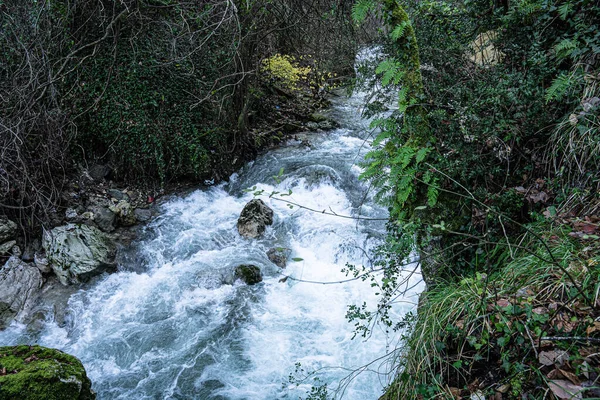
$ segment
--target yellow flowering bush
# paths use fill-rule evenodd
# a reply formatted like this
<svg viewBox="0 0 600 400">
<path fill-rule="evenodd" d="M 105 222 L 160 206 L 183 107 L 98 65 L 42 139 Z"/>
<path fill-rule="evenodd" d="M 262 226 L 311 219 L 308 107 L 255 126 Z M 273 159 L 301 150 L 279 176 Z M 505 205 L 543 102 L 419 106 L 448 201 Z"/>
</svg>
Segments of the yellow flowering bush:
<svg viewBox="0 0 600 400">
<path fill-rule="evenodd" d="M 300 90 L 299 83 L 304 82 L 308 82 L 308 77 L 312 70 L 310 67 L 301 67 L 293 56 L 276 54 L 273 56 L 262 61 L 262 71 L 274 79 L 285 88 L 291 90 Z"/>
</svg>

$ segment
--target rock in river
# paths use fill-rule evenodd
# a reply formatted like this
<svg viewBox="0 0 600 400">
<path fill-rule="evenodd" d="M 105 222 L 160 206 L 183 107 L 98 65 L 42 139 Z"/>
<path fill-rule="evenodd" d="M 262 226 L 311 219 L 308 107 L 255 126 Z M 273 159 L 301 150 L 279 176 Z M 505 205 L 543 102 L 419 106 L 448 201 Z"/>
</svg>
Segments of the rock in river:
<svg viewBox="0 0 600 400">
<path fill-rule="evenodd" d="M 257 266 L 251 265 L 241 265 L 236 267 L 234 275 L 235 279 L 240 279 L 249 285 L 253 285 L 258 283 L 263 280 L 262 275 L 260 270 Z"/>
<path fill-rule="evenodd" d="M 237 223 L 237 228 L 240 235 L 247 238 L 256 238 L 263 234 L 267 225 L 271 225 L 273 222 L 273 210 L 266 205 L 261 199 L 253 199 L 244 206 Z"/>
<path fill-rule="evenodd" d="M 115 255 L 116 247 L 113 241 L 105 234 L 96 228 L 92 226 L 68 224 L 68 225 L 55 228 L 49 231 L 44 232 L 43 243 L 47 258 L 60 281 L 64 285 L 86 281 L 88 279 L 105 271 L 116 269 Z"/>
<path fill-rule="evenodd" d="M 0 270 L 0 329 L 6 328 L 14 318 L 20 313 L 29 310 L 33 305 L 39 294 L 43 281 L 40 271 L 33 265 L 23 262 L 19 258 L 12 256 Z"/>
<path fill-rule="evenodd" d="M 0 372 L 0 399 L 41 400 L 92 400 L 97 397 L 91 388 L 91 383 L 80 360 L 58 350 L 37 346 L 19 345 L 21 346 L 0 347 Z"/>
<path fill-rule="evenodd" d="M 270 261 L 271 261 L 276 265 L 281 268 L 285 268 L 287 263 L 288 258 L 291 253 L 291 249 L 287 248 L 279 247 L 275 247 L 277 248 L 272 248 L 267 251 L 267 255 Z"/>
</svg>

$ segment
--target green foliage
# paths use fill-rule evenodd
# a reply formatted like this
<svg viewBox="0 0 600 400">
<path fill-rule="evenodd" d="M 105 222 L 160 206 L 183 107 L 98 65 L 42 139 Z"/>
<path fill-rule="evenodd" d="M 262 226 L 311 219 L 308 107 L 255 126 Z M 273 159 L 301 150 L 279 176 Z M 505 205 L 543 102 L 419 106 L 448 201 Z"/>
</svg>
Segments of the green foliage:
<svg viewBox="0 0 600 400">
<path fill-rule="evenodd" d="M 77 90 L 72 92 L 73 112 L 82 113 L 87 108 L 92 107 L 92 112 L 82 115 L 80 123 L 81 130 L 77 143 L 86 150 L 86 154 L 104 154 L 116 170 L 116 175 L 122 179 L 144 178 L 149 179 L 159 178 L 163 182 L 174 177 L 200 178 L 210 176 L 212 153 L 220 153 L 229 140 L 229 134 L 216 126 L 219 121 L 206 107 L 193 108 L 195 98 L 189 95 L 188 88 L 201 86 L 200 77 L 183 73 L 184 65 L 173 65 L 165 66 L 149 57 L 131 54 L 125 48 L 116 65 L 111 58 L 97 58 L 92 66 L 79 74 L 76 79 L 82 83 Z M 110 69 L 112 76 L 106 76 Z"/>
<path fill-rule="evenodd" d="M 352 18 L 355 23 L 362 23 L 366 18 L 369 12 L 374 9 L 376 3 L 372 0 L 357 0 L 354 4 L 352 8 Z"/>
<path fill-rule="evenodd" d="M 369 108 L 376 134 L 363 177 L 369 180 L 378 191 L 377 199 L 390 207 L 389 240 L 376 271 L 387 274 L 385 281 L 372 281 L 379 299 L 376 309 L 367 304 L 351 306 L 347 317 L 355 323 L 356 334 L 365 335 L 378 318 L 391 327 L 403 324 L 387 319 L 386 309 L 401 292 L 403 267 L 416 246 L 428 288 L 420 302 L 419 315 L 408 333 L 408 349 L 396 385 L 389 390 L 386 398 L 439 398 L 452 395 L 448 387 L 457 388 L 463 397 L 473 394 L 466 386 L 497 364 L 497 385 L 510 384 L 509 399 L 527 393 L 534 397 L 547 390 L 546 369 L 536 364 L 536 347 L 530 338 L 564 334 L 564 325 L 551 313 L 540 313 L 532 301 L 510 300 L 510 308 L 498 300 L 517 297 L 517 291 L 525 286 L 534 290 L 533 302 L 572 301 L 590 306 L 596 286 L 587 275 L 597 276 L 596 258 L 598 246 L 585 247 L 571 238 L 595 242 L 597 234 L 563 231 L 542 218 L 541 226 L 531 225 L 540 215 L 588 218 L 597 211 L 599 179 L 598 122 L 599 97 L 598 68 L 600 8 L 597 3 L 582 1 L 552 2 L 533 0 L 500 3 L 500 8 L 484 2 L 406 1 L 401 5 L 413 19 L 410 27 L 392 19 L 385 19 L 392 33 L 385 48 L 390 57 L 376 69 L 382 86 L 398 86 L 399 111 L 382 116 L 378 107 Z M 499 55 L 494 63 L 480 64 L 473 55 L 475 38 L 485 37 L 490 50 Z M 586 324 L 575 324 L 570 336 L 585 335 Z M 394 2 L 382 0 L 379 6 L 386 11 Z M 414 81 L 410 74 L 418 69 L 422 79 Z M 372 104 L 385 104 L 377 98 Z M 414 45 L 407 38 L 416 37 Z"/>
</svg>

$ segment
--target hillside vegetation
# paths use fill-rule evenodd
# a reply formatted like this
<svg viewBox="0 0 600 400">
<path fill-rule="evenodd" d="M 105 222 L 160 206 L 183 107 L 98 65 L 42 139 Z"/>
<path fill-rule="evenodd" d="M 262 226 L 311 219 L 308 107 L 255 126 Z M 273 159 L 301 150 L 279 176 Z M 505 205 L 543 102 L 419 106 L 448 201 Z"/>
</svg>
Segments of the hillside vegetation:
<svg viewBox="0 0 600 400">
<path fill-rule="evenodd" d="M 389 206 L 392 217 L 387 244 L 379 250 L 385 274 L 377 288 L 381 298 L 374 312 L 351 306 L 349 317 L 360 322 L 357 332 L 367 335 L 374 321 L 380 319 L 392 329 L 408 326 L 405 349 L 399 349 L 396 361 L 398 376 L 385 395 L 385 400 L 417 398 L 572 399 L 599 397 L 600 311 L 600 225 L 599 115 L 600 105 L 600 6 L 597 2 L 529 0 L 488 2 L 480 1 L 383 1 L 359 0 L 352 13 L 358 22 L 369 13 L 380 14 L 386 20 L 389 57 L 376 67 L 380 86 L 397 86 L 399 109 L 387 117 L 380 113 L 386 97 L 370 103 L 367 114 L 375 116 L 376 149 L 369 154 L 364 177 L 373 181 L 381 201 Z M 406 262 L 416 247 L 428 288 L 420 300 L 418 315 L 399 322 L 390 318 L 388 312 L 405 287 Z"/>
<path fill-rule="evenodd" d="M 255 155 L 257 150 L 288 131 L 299 128 L 293 122 L 304 117 L 320 104 L 327 87 L 336 84 L 351 71 L 357 42 L 355 29 L 350 22 L 351 3 L 318 0 L 299 3 L 285 0 L 271 1 L 94 0 L 72 1 L 1 0 L 0 5 L 0 153 L 0 213 L 20 223 L 26 234 L 63 217 L 71 195 L 80 196 L 81 184 L 71 185 L 73 176 L 101 167 L 109 179 L 123 184 L 140 184 L 160 188 L 171 182 L 224 179 Z M 305 71 L 301 82 L 296 82 L 303 90 L 291 91 L 263 62 L 278 55 L 293 60 L 293 69 Z"/>
</svg>

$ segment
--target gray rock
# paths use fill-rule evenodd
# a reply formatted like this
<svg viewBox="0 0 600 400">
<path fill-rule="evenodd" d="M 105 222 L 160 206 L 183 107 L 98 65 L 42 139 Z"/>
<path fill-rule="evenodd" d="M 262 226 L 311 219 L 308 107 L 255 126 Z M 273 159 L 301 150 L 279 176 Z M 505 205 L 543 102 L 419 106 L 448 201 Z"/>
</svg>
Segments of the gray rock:
<svg viewBox="0 0 600 400">
<path fill-rule="evenodd" d="M 6 263 L 0 270 L 0 329 L 6 328 L 14 318 L 25 314 L 34 304 L 38 297 L 43 281 L 41 273 L 35 266 L 28 264 L 13 256 Z"/>
<path fill-rule="evenodd" d="M 317 122 L 309 121 L 306 125 L 307 129 L 312 130 L 318 130 L 319 128 L 319 124 Z"/>
<path fill-rule="evenodd" d="M 17 231 L 18 227 L 16 223 L 3 216 L 0 216 L 0 244 L 15 238 L 17 235 Z"/>
<path fill-rule="evenodd" d="M 113 241 L 105 234 L 96 228 L 89 226 L 68 224 L 68 225 L 55 228 L 44 232 L 42 245 L 53 270 L 63 285 L 83 282 L 94 276 L 106 271 L 114 271 L 116 267 L 115 257 L 116 253 L 116 247 Z"/>
<path fill-rule="evenodd" d="M 19 258 L 21 258 L 22 254 L 22 250 L 21 249 L 18 245 L 14 245 L 11 249 L 11 255 L 15 256 Z"/>
<path fill-rule="evenodd" d="M 115 224 L 116 214 L 110 210 L 106 207 L 96 206 L 91 209 L 93 213 L 93 219 L 96 224 L 102 231 L 107 232 L 111 232 L 115 230 Z"/>
<path fill-rule="evenodd" d="M 40 240 L 36 238 L 26 243 L 24 251 L 23 250 L 22 260 L 28 262 L 34 261 L 34 256 L 37 251 L 41 249 L 41 244 Z"/>
<path fill-rule="evenodd" d="M 309 117 L 312 122 L 319 123 L 329 120 L 328 119 L 325 115 L 317 112 L 313 112 Z"/>
<path fill-rule="evenodd" d="M 44 253 L 38 252 L 36 252 L 34 256 L 34 265 L 39 269 L 41 273 L 46 274 L 51 272 L 52 270 L 52 266 L 51 268 L 50 263 Z"/>
<path fill-rule="evenodd" d="M 263 280 L 262 275 L 260 270 L 257 266 L 251 265 L 241 265 L 236 268 L 234 274 L 235 279 L 239 279 L 249 285 L 253 285 L 258 283 Z"/>
<path fill-rule="evenodd" d="M 117 189 L 109 189 L 108 188 L 107 193 L 110 197 L 116 199 L 117 201 L 126 200 L 124 201 L 128 201 L 130 200 L 128 195 Z"/>
<path fill-rule="evenodd" d="M 151 210 L 145 209 L 135 209 L 134 212 L 135 218 L 136 216 L 137 221 L 142 222 L 146 222 L 150 220 L 152 216 L 152 214 Z"/>
<path fill-rule="evenodd" d="M 237 223 L 237 228 L 240 235 L 247 238 L 256 238 L 263 234 L 267 225 L 271 225 L 273 222 L 273 210 L 266 205 L 261 199 L 254 199 L 246 204 L 241 213 Z"/>
<path fill-rule="evenodd" d="M 107 178 L 111 171 L 111 168 L 105 165 L 101 165 L 97 164 L 92 166 L 91 166 L 88 171 L 89 176 L 95 181 L 100 183 L 103 179 Z"/>
<path fill-rule="evenodd" d="M 121 200 L 115 205 L 109 206 L 109 210 L 116 214 L 118 223 L 123 226 L 131 226 L 136 224 L 137 220 L 135 215 L 134 210 L 130 203 L 125 200 Z"/>
<path fill-rule="evenodd" d="M 16 242 L 15 240 L 11 240 L 2 244 L 0 244 L 0 256 L 6 255 L 11 253 L 12 249 L 16 244 Z"/>
<path fill-rule="evenodd" d="M 76 210 L 72 208 L 68 208 L 65 213 L 65 216 L 67 220 L 71 221 L 77 218 L 78 216 L 78 214 Z"/>
<path fill-rule="evenodd" d="M 323 130 L 330 130 L 335 128 L 339 125 L 337 123 L 331 120 L 326 120 L 319 123 L 318 124 L 319 128 Z"/>
<path fill-rule="evenodd" d="M 267 255 L 270 261 L 271 261 L 276 265 L 281 268 L 285 268 L 287 263 L 288 258 L 291 254 L 291 249 L 287 248 L 278 247 L 272 248 L 267 251 Z"/>
</svg>

